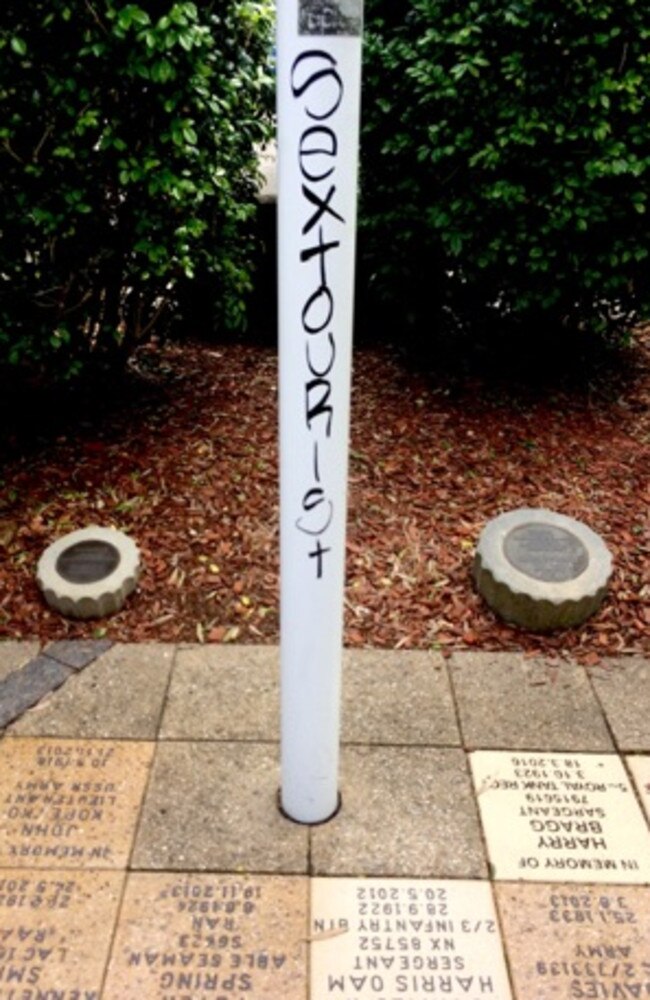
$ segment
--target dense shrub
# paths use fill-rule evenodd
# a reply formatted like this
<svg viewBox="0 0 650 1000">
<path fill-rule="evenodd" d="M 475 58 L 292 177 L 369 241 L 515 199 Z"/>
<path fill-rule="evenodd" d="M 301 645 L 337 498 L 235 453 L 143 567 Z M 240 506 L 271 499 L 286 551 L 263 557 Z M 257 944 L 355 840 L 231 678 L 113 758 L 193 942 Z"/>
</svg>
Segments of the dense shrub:
<svg viewBox="0 0 650 1000">
<path fill-rule="evenodd" d="M 442 315 L 478 330 L 483 322 L 513 320 L 520 324 L 615 334 L 650 310 L 649 254 L 650 106 L 650 7 L 639 0 L 477 0 L 462 5 L 452 0 L 416 0 L 404 5 L 390 0 L 366 0 L 367 19 L 362 151 L 362 211 L 361 274 L 377 296 L 397 303 L 401 320 L 428 321 L 429 330 Z"/>
<path fill-rule="evenodd" d="M 202 4 L 149 0 L 125 4 L 117 0 L 73 4 L 66 0 L 36 0 L 30 3 L 5 3 L 0 24 L 0 364 L 47 368 L 65 376 L 94 360 L 106 362 L 125 357 L 135 344 L 159 329 L 173 306 L 178 282 L 209 273 L 226 324 L 241 322 L 250 251 L 245 229 L 253 211 L 257 171 L 255 146 L 267 137 L 274 88 L 267 70 L 271 16 L 268 0 L 219 0 Z"/>
</svg>

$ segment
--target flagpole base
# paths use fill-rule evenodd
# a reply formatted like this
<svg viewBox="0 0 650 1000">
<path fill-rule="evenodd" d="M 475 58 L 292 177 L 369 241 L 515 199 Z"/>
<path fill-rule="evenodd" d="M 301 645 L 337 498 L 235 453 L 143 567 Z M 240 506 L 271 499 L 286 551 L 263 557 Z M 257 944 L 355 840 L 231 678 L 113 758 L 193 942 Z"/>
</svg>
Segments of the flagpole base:
<svg viewBox="0 0 650 1000">
<path fill-rule="evenodd" d="M 283 804 L 282 793 L 282 789 L 278 787 L 277 796 L 277 804 L 278 810 L 283 817 L 293 823 L 304 826 L 314 827 L 323 825 L 330 822 L 338 815 L 342 808 L 342 799 L 341 792 L 337 793 L 337 802 L 334 811 L 322 818 L 307 820 L 298 818 L 286 810 Z"/>
</svg>

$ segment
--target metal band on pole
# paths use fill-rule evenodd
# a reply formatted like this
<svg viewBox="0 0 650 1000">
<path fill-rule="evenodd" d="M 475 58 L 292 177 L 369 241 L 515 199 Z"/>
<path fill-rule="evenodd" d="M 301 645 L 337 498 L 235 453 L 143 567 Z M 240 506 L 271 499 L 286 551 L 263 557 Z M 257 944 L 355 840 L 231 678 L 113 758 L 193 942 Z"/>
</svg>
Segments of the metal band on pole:
<svg viewBox="0 0 650 1000">
<path fill-rule="evenodd" d="M 277 52 L 280 401 L 281 612 L 282 809 L 297 822 L 316 823 L 332 817 L 338 806 L 338 782 L 346 504 L 349 426 L 361 64 L 362 0 L 277 0 Z"/>
</svg>

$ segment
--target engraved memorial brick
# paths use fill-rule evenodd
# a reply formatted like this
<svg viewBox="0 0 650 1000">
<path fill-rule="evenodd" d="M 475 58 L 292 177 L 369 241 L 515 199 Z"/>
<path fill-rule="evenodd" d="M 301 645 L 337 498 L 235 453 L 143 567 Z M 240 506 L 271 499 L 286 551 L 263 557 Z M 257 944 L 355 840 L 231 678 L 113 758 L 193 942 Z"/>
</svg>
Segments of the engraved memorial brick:
<svg viewBox="0 0 650 1000">
<path fill-rule="evenodd" d="M 306 1000 L 307 878 L 188 874 L 169 875 L 142 873 L 130 875 L 102 1000 L 165 1000 L 169 998 L 249 998 L 253 1000 Z"/>
<path fill-rule="evenodd" d="M 470 755 L 470 764 L 490 857 L 497 879 L 546 881 L 650 883 L 650 834 L 621 761 L 615 755 L 519 752 L 476 752 Z"/>
<path fill-rule="evenodd" d="M 154 746 L 146 743 L 7 738 L 0 745 L 0 864 L 33 868 L 124 868 L 128 860 Z"/>
<path fill-rule="evenodd" d="M 116 872 L 79 872 L 6 868 L 0 871 L 0 1000 L 74 1000 L 98 1000 L 118 909 L 124 875 Z"/>
<path fill-rule="evenodd" d="M 312 880 L 311 955 L 311 1000 L 390 998 L 404 996 L 410 1000 L 434 994 L 453 998 L 490 996 L 505 1000 L 511 997 L 490 885 L 486 882 L 441 880 L 347 879 L 316 879 Z"/>
<path fill-rule="evenodd" d="M 650 939 L 650 902 L 646 889 L 634 886 L 608 885 L 506 885 L 496 885 L 495 891 L 516 1000 L 553 1000 L 563 998 L 597 998 L 601 1000 L 650 996 L 650 965 L 648 947 Z"/>
</svg>

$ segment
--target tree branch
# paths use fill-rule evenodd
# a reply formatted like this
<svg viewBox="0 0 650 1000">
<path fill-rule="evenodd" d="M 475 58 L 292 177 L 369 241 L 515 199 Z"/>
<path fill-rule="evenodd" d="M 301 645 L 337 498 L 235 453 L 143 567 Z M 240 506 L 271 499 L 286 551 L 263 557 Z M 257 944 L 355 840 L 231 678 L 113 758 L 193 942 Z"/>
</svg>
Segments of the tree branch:
<svg viewBox="0 0 650 1000">
<path fill-rule="evenodd" d="M 48 126 L 45 131 L 43 135 L 39 141 L 32 154 L 32 161 L 35 162 L 37 161 L 43 146 L 53 131 L 53 126 Z"/>
<path fill-rule="evenodd" d="M 9 141 L 6 137 L 3 142 L 4 147 L 9 154 L 15 160 L 22 165 L 24 165 L 24 160 L 13 150 Z"/>
<path fill-rule="evenodd" d="M 108 31 L 97 12 L 89 0 L 85 0 L 85 5 L 89 12 L 104 34 L 108 34 Z"/>
</svg>

